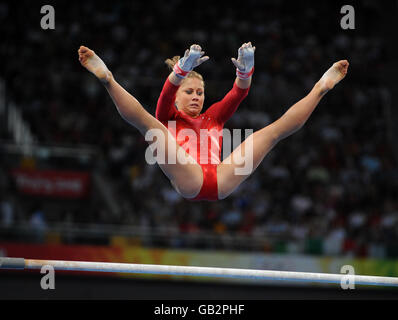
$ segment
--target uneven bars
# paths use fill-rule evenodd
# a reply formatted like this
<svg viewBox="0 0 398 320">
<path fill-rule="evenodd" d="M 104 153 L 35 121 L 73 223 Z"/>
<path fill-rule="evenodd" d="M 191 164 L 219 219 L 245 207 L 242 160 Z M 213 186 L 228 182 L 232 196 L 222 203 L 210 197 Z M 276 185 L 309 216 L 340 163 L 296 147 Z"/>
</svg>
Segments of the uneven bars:
<svg viewBox="0 0 398 320">
<path fill-rule="evenodd" d="M 0 260 L 0 269 L 19 269 L 23 270 L 34 269 L 39 269 L 47 265 L 52 266 L 54 270 L 73 271 L 98 272 L 126 273 L 145 274 L 156 274 L 186 276 L 219 277 L 224 278 L 268 280 L 291 281 L 321 283 L 340 283 L 349 279 L 356 285 L 389 286 L 398 286 L 398 277 L 392 277 L 355 275 L 320 273 L 281 271 L 246 269 L 211 267 L 180 266 L 164 265 L 139 264 L 119 263 L 97 262 L 71 261 L 49 260 L 39 260 L 31 259 L 2 257 Z"/>
</svg>

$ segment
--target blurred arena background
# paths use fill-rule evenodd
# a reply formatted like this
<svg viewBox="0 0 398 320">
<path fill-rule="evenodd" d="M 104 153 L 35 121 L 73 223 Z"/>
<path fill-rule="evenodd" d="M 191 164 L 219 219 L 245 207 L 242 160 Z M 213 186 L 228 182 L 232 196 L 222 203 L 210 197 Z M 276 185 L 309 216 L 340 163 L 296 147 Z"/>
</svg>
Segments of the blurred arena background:
<svg viewBox="0 0 398 320">
<path fill-rule="evenodd" d="M 350 3 L 281 0 L 265 1 L 247 0 L 242 4 L 218 2 L 185 4 L 182 0 L 154 1 L 94 1 L 0 2 L 1 40 L 0 53 L 0 256 L 19 256 L 27 258 L 209 266 L 338 273 L 343 265 L 353 265 L 357 274 L 398 276 L 398 160 L 397 63 L 397 1 L 354 1 Z M 78 63 L 77 50 L 81 44 L 90 47 L 104 60 L 118 81 L 154 115 L 157 99 L 168 73 L 164 60 L 183 53 L 192 43 L 199 43 L 211 59 L 199 68 L 206 81 L 206 106 L 222 98 L 232 86 L 236 72 L 230 58 L 236 56 L 238 47 L 249 40 L 256 46 L 256 68 L 250 93 L 228 124 L 228 128 L 259 129 L 275 120 L 306 94 L 334 61 L 348 59 L 350 66 L 347 78 L 324 98 L 303 129 L 276 146 L 251 177 L 226 200 L 215 202 L 188 202 L 176 193 L 158 166 L 148 165 L 145 160 L 146 142 L 135 129 L 123 121 L 101 84 Z M 360 297 L 358 291 L 343 294 L 342 289 L 262 287 L 243 283 L 205 282 L 146 276 L 106 278 L 82 275 L 83 281 L 64 275 L 53 294 L 39 289 L 40 275 L 0 272 L 1 298 L 101 297 L 160 298 L 228 298 Z M 50 4 L 55 8 L 55 30 L 41 30 L 41 5 Z M 340 7 L 349 3 L 355 8 L 355 30 L 342 30 Z M 361 293 L 377 298 L 386 297 L 398 291 L 365 290 Z M 76 291 L 61 286 L 74 281 L 81 286 L 90 282 L 91 289 Z M 142 285 L 139 296 L 125 288 L 131 280 Z"/>
</svg>

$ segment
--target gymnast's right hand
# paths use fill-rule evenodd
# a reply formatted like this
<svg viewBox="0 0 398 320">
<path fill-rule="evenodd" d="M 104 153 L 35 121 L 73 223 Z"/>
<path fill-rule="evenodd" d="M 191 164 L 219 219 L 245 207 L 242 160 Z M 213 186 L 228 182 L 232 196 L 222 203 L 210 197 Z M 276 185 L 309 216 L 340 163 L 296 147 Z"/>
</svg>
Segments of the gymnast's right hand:
<svg viewBox="0 0 398 320">
<path fill-rule="evenodd" d="M 199 46 L 200 45 L 194 44 L 189 47 L 191 48 L 186 50 L 184 55 L 175 65 L 173 70 L 176 75 L 181 78 L 185 78 L 189 72 L 191 72 L 193 69 L 209 59 L 209 57 L 207 56 L 203 56 L 205 52 L 201 50 L 203 49 Z"/>
</svg>

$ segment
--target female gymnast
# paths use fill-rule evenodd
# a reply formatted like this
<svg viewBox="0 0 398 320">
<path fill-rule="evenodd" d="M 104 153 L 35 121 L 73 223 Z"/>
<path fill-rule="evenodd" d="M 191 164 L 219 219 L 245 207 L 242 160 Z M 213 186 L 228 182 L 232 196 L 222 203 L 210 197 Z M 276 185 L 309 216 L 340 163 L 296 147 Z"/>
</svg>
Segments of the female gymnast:
<svg viewBox="0 0 398 320">
<path fill-rule="evenodd" d="M 327 70 L 306 96 L 291 107 L 278 119 L 269 125 L 253 133 L 224 160 L 220 162 L 222 137 L 216 134 L 233 114 L 241 102 L 248 94 L 254 69 L 254 48 L 250 42 L 242 45 L 238 51 L 238 59 L 231 59 L 236 68 L 236 77 L 233 87 L 221 101 L 214 104 L 201 114 L 204 102 L 204 85 L 203 76 L 192 70 L 209 59 L 204 53 L 199 45 L 193 45 L 185 52 L 184 56 L 166 60 L 166 62 L 173 70 L 167 78 L 157 104 L 156 118 L 149 114 L 136 99 L 118 84 L 104 62 L 89 48 L 81 46 L 78 51 L 80 63 L 103 83 L 122 117 L 145 136 L 152 129 L 160 130 L 164 135 L 163 151 L 166 159 L 177 159 L 177 161 L 158 163 L 161 169 L 170 180 L 176 191 L 188 200 L 205 200 L 212 201 L 225 199 L 256 169 L 265 156 L 278 142 L 292 134 L 302 127 L 326 93 L 346 76 L 349 64 L 346 60 L 337 61 Z M 208 129 L 210 139 L 218 141 L 216 151 L 208 149 L 201 154 L 199 145 L 192 146 L 183 139 L 179 141 L 178 131 L 189 128 L 199 136 L 200 129 Z M 242 167 L 243 163 L 233 160 L 245 158 L 248 143 L 250 147 L 252 165 L 250 171 L 243 174 L 236 174 L 236 169 Z M 192 161 L 182 163 L 176 155 L 181 152 Z M 168 129 L 169 120 L 175 121 L 175 127 Z"/>
</svg>

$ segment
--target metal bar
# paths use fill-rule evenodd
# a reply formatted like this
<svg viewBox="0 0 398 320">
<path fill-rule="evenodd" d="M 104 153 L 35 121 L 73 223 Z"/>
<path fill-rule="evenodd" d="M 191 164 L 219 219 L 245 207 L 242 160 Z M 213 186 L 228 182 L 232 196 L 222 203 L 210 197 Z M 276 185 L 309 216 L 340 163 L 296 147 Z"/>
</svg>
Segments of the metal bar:
<svg viewBox="0 0 398 320">
<path fill-rule="evenodd" d="M 25 267 L 25 259 L 21 258 L 6 258 L 8 257 L 2 258 L 0 256 L 0 269 L 24 269 Z"/>
<path fill-rule="evenodd" d="M 24 259 L 26 269 L 40 269 L 46 265 L 52 266 L 54 270 L 75 271 L 98 272 L 128 273 L 143 274 L 162 274 L 184 276 L 193 276 L 214 277 L 244 279 L 268 280 L 289 281 L 320 283 L 340 283 L 347 280 L 349 276 L 355 285 L 398 286 L 398 277 L 389 277 L 356 275 L 336 274 L 303 272 L 281 271 L 246 269 L 211 267 L 179 266 L 165 265 L 138 264 L 118 263 L 96 262 L 72 261 Z M 0 258 L 0 264 L 0 268 L 8 268 L 1 263 L 4 258 Z"/>
</svg>

